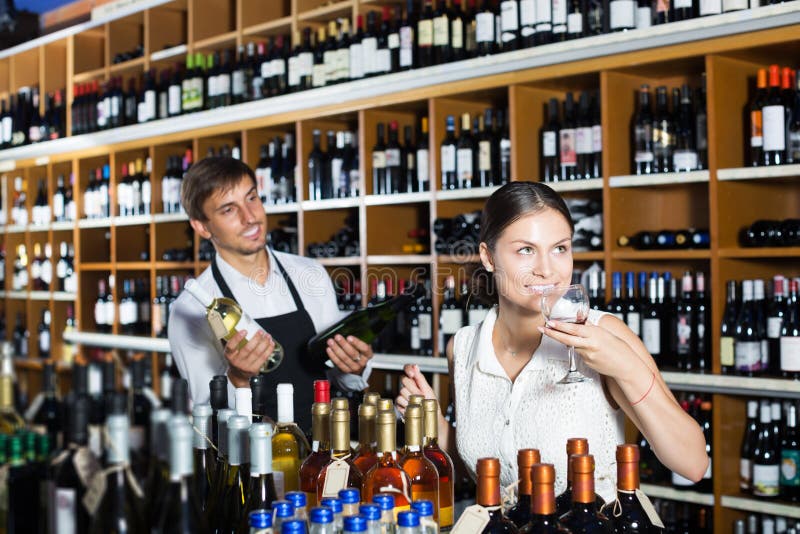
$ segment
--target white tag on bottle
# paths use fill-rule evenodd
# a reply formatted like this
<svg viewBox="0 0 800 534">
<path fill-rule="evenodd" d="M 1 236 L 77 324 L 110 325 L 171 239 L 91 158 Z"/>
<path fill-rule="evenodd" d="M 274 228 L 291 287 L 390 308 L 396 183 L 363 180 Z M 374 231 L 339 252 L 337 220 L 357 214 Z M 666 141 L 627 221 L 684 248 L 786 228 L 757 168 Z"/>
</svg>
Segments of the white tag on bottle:
<svg viewBox="0 0 800 534">
<path fill-rule="evenodd" d="M 664 529 L 665 527 L 652 503 L 645 493 L 639 489 L 635 489 L 635 494 L 640 504 L 647 515 L 652 525 L 659 528 Z"/>
<path fill-rule="evenodd" d="M 222 318 L 220 314 L 214 310 L 210 310 L 207 315 L 207 319 L 216 337 L 221 339 L 228 335 L 228 330 L 225 326 Z"/>
<path fill-rule="evenodd" d="M 466 508 L 452 530 L 452 534 L 481 534 L 490 520 L 489 511 L 483 506 L 476 504 Z"/>
<path fill-rule="evenodd" d="M 82 502 L 91 516 L 95 516 L 106 490 L 106 472 L 98 472 L 92 479 L 83 498 Z"/>
<path fill-rule="evenodd" d="M 326 476 L 322 494 L 323 498 L 332 497 L 337 497 L 340 490 L 345 488 L 348 480 L 350 468 L 349 464 L 345 461 L 341 460 L 336 460 L 328 466 L 326 472 Z"/>
<path fill-rule="evenodd" d="M 96 458 L 87 447 L 82 447 L 77 451 L 73 457 L 74 466 L 79 477 L 84 487 L 88 487 L 93 480 L 95 476 L 100 470 L 100 466 Z"/>
</svg>

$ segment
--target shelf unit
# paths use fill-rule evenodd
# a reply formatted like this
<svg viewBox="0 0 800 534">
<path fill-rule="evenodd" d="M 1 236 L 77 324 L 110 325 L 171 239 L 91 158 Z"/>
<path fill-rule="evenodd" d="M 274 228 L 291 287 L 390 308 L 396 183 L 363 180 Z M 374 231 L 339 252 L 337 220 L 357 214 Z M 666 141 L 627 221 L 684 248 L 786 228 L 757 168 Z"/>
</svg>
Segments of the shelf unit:
<svg viewBox="0 0 800 534">
<path fill-rule="evenodd" d="M 423 254 L 402 254 L 401 232 L 436 219 L 479 209 L 496 187 L 441 192 L 433 177 L 430 192 L 381 197 L 369 194 L 370 146 L 375 124 L 390 115 L 412 120 L 427 114 L 430 120 L 431 177 L 437 176 L 444 115 L 506 105 L 510 109 L 513 179 L 538 179 L 536 134 L 543 121 L 541 103 L 570 91 L 600 90 L 603 143 L 603 179 L 550 183 L 565 196 L 602 201 L 605 249 L 574 254 L 576 266 L 598 262 L 606 271 L 698 269 L 710 273 L 713 330 L 721 323 L 725 279 L 800 273 L 799 248 L 743 249 L 735 242 L 738 229 L 761 216 L 787 217 L 796 214 L 800 165 L 749 169 L 737 147 L 744 146 L 740 112 L 748 100 L 748 79 L 770 62 L 793 59 L 800 44 L 800 3 L 790 2 L 768 7 L 566 42 L 363 80 L 178 117 L 0 151 L 0 179 L 11 180 L 19 174 L 28 178 L 28 197 L 32 203 L 36 178 L 44 178 L 53 192 L 56 176 L 74 174 L 79 213 L 87 170 L 108 162 L 114 187 L 120 164 L 140 156 L 154 159 L 153 182 L 160 180 L 166 157 L 190 147 L 199 155 L 212 143 L 240 138 L 244 160 L 252 166 L 259 142 L 278 131 L 297 135 L 298 203 L 265 207 L 270 225 L 288 214 L 296 214 L 300 251 L 310 242 L 322 240 L 350 214 L 358 215 L 361 255 L 320 260 L 332 274 L 347 271 L 363 282 L 391 271 L 401 278 L 424 271 L 440 289 L 446 272 L 466 275 L 479 258 L 473 254 L 451 256 L 433 254 L 434 235 L 424 241 Z M 181 61 L 186 53 L 244 45 L 342 16 L 351 17 L 381 5 L 376 0 L 347 0 L 328 4 L 321 0 L 238 1 L 211 3 L 198 0 L 155 0 L 141 4 L 143 11 L 127 10 L 0 52 L 0 98 L 33 83 L 50 90 L 67 87 L 67 103 L 73 100 L 73 83 L 133 75 Z M 37 344 L 34 327 L 43 308 L 53 312 L 53 352 L 57 355 L 67 306 L 73 304 L 81 331 L 65 337 L 81 346 L 138 351 L 156 355 L 169 350 L 167 340 L 133 336 L 93 334 L 92 306 L 98 279 L 148 278 L 154 298 L 156 277 L 163 274 L 198 275 L 208 264 L 198 260 L 199 238 L 185 233 L 189 222 L 184 214 L 156 213 L 135 219 L 115 217 L 31 227 L 3 226 L 0 237 L 7 251 L 5 280 L 10 281 L 14 245 L 66 241 L 75 244 L 79 293 L 0 291 L 0 301 L 10 325 L 14 313 L 23 313 L 31 331 L 31 348 Z M 634 108 L 634 90 L 642 83 L 676 85 L 695 82 L 706 71 L 708 83 L 709 168 L 705 171 L 631 177 L 628 126 Z M 767 504 L 738 496 L 738 446 L 744 427 L 744 404 L 746 396 L 800 397 L 800 386 L 792 381 L 719 376 L 719 341 L 714 339 L 711 375 L 663 373 L 674 390 L 703 391 L 714 395 L 714 495 L 694 495 L 665 488 L 646 488 L 653 496 L 713 503 L 716 530 L 723 533 L 747 511 L 772 509 Z M 306 159 L 311 128 L 345 125 L 358 132 L 362 181 L 359 198 L 318 201 L 306 200 Z M 645 229 L 709 227 L 712 243 L 708 250 L 668 251 L 632 251 L 616 247 L 616 237 Z M 376 371 L 397 371 L 405 363 L 417 363 L 427 372 L 437 373 L 439 391 L 448 391 L 444 359 L 378 354 L 374 361 Z M 194 259 L 188 262 L 160 261 L 164 249 L 191 245 Z M 141 41 L 144 56 L 115 66 L 110 58 Z M 42 365 L 34 351 L 30 360 L 17 362 L 18 372 L 33 381 Z M 119 302 L 119 283 L 112 290 L 112 299 Z M 434 291 L 434 311 L 442 298 Z"/>
</svg>

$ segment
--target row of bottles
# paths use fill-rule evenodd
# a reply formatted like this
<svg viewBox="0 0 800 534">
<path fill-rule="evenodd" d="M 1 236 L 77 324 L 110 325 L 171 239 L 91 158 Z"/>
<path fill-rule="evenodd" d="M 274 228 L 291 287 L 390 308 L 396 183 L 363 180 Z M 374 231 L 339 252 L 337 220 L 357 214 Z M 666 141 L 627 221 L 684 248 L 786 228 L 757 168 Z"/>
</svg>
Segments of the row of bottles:
<svg viewBox="0 0 800 534">
<path fill-rule="evenodd" d="M 150 300 L 150 287 L 148 279 L 124 279 L 118 293 L 119 302 L 115 303 L 112 292 L 114 284 L 113 277 L 98 280 L 97 297 L 94 304 L 93 315 L 96 331 L 102 333 L 111 333 L 117 317 L 119 325 L 119 333 L 129 335 L 150 335 L 151 330 L 156 337 L 166 337 L 170 306 L 178 296 L 187 277 L 175 275 L 156 276 L 156 288 L 154 298 Z"/>
<path fill-rule="evenodd" d="M 630 247 L 636 250 L 669 250 L 692 249 L 708 249 L 710 245 L 710 232 L 706 229 L 701 229 L 689 228 L 689 229 L 651 231 L 641 231 L 631 235 L 620 235 L 617 240 L 617 244 L 621 247 Z"/>
<path fill-rule="evenodd" d="M 796 534 L 800 529 L 800 525 L 797 520 L 798 519 L 764 514 L 759 515 L 753 514 L 749 514 L 746 519 L 736 520 L 732 526 L 732 534 Z"/>
<path fill-rule="evenodd" d="M 714 532 L 713 525 L 713 508 L 701 505 L 663 499 L 653 499 L 653 505 L 664 524 L 664 534 L 710 534 Z"/>
<path fill-rule="evenodd" d="M 345 219 L 344 226 L 340 228 L 325 242 L 312 242 L 307 244 L 306 249 L 307 256 L 315 258 L 350 257 L 358 257 L 360 254 L 359 227 L 357 217 L 353 214 L 349 214 Z"/>
<path fill-rule="evenodd" d="M 152 188 L 150 178 L 152 171 L 152 160 L 148 156 L 143 162 L 141 157 L 121 165 L 121 171 L 116 181 L 116 199 L 118 206 L 118 212 L 119 217 L 143 215 L 150 215 L 152 211 Z"/>
<path fill-rule="evenodd" d="M 46 291 L 50 290 L 73 293 L 77 292 L 77 274 L 74 267 L 74 247 L 71 243 L 61 242 L 59 246 L 59 256 L 54 267 L 53 262 L 52 245 L 48 242 L 43 245 L 37 242 L 33 248 L 33 257 L 29 258 L 26 245 L 22 244 L 17 245 L 13 264 L 11 284 L 10 289 L 14 291 Z M 5 288 L 5 264 L 6 258 L 4 249 L 0 249 L 0 263 L 2 267 L 3 275 L 0 280 L 0 287 Z"/>
<path fill-rule="evenodd" d="M 415 136 L 413 133 L 414 127 L 407 125 L 403 127 L 403 145 L 400 144 L 398 121 L 388 122 L 388 142 L 386 134 L 386 123 L 377 123 L 376 142 L 372 149 L 372 194 L 391 194 L 421 192 L 428 191 L 430 187 L 429 158 L 428 117 L 421 117 Z"/>
<path fill-rule="evenodd" d="M 661 369 L 676 368 L 683 371 L 710 372 L 711 368 L 710 319 L 710 305 L 704 273 L 686 271 L 679 280 L 670 273 L 640 273 L 628 272 L 624 273 L 612 272 L 612 298 L 604 308 L 627 324 L 634 333 L 640 336 L 645 346 Z M 590 279 L 590 293 L 596 283 Z"/>
<path fill-rule="evenodd" d="M 765 166 L 800 163 L 800 88 L 797 73 L 793 68 L 770 65 L 769 69 L 758 69 L 756 83 L 756 90 L 748 104 L 749 126 L 749 163 L 753 166 Z"/>
<path fill-rule="evenodd" d="M 775 220 L 759 220 L 755 221 L 750 225 L 742 229 L 739 235 L 739 243 L 744 247 L 779 247 L 800 246 L 800 219 L 786 219 L 781 221 Z"/>
<path fill-rule="evenodd" d="M 800 279 L 789 279 L 777 274 L 768 284 L 763 279 L 737 281 L 729 280 L 726 284 L 727 296 L 720 329 L 720 365 L 723 373 L 733 373 L 748 376 L 779 376 L 794 378 L 800 376 L 800 293 Z"/>
<path fill-rule="evenodd" d="M 36 327 L 36 340 L 38 356 L 41 359 L 49 359 L 52 354 L 52 318 L 51 311 L 45 308 L 41 310 L 39 322 Z M 30 356 L 30 332 L 27 327 L 25 317 L 21 311 L 16 313 L 14 328 L 11 333 L 11 344 L 13 356 L 23 359 Z M 66 316 L 63 333 L 75 329 L 75 323 L 73 307 L 70 303 L 66 310 Z M 63 342 L 61 354 L 67 362 L 72 360 L 73 348 L 68 342 Z M 2 335 L 1 340 L 6 340 L 5 316 L 0 316 L 0 331 Z"/>
<path fill-rule="evenodd" d="M 632 121 L 633 157 L 633 165 L 632 174 L 640 175 L 671 172 L 684 172 L 708 168 L 708 153 L 705 74 L 703 74 L 702 87 L 693 90 L 686 83 L 680 88 L 672 88 L 670 105 L 670 95 L 666 86 L 656 87 L 655 112 L 653 110 L 650 85 L 642 85 L 639 91 L 637 109 Z"/>
<path fill-rule="evenodd" d="M 432 229 L 436 237 L 434 247 L 436 254 L 451 255 L 474 255 L 478 253 L 481 222 L 481 211 L 463 213 L 451 218 L 440 217 L 435 219 L 432 224 Z"/>
<path fill-rule="evenodd" d="M 43 179 L 39 179 L 34 203 L 29 212 L 27 201 L 27 180 L 21 176 L 14 177 L 14 189 L 10 214 L 12 224 L 24 226 L 29 224 L 36 225 L 46 225 L 53 221 L 59 222 L 75 220 L 76 212 L 72 186 L 74 178 L 71 174 L 69 182 L 65 182 L 63 175 L 59 175 L 57 179 L 57 187 L 52 197 L 52 205 L 49 201 L 47 182 Z M 3 209 L 3 219 L 5 219 L 5 209 Z M 5 224 L 5 220 L 1 222 Z"/>
<path fill-rule="evenodd" d="M 294 141 L 294 134 L 287 133 L 282 137 L 276 137 L 267 144 L 260 147 L 259 160 L 255 168 L 255 172 L 257 183 L 257 188 L 262 201 L 266 205 L 277 205 L 295 202 L 297 198 L 296 185 L 296 157 Z M 341 149 L 344 150 L 344 136 L 343 136 Z"/>
<path fill-rule="evenodd" d="M 44 96 L 44 111 L 40 111 L 40 94 L 39 87 L 31 87 L 25 86 L 18 89 L 16 94 L 11 94 L 8 100 L 3 99 L 0 105 L 0 148 L 6 149 L 44 141 L 62 138 L 66 136 L 66 102 L 63 89 L 51 92 Z"/>
<path fill-rule="evenodd" d="M 458 135 L 456 135 L 456 116 L 448 115 L 445 120 L 445 137 L 440 146 L 440 187 L 441 191 L 501 185 L 511 180 L 511 149 L 508 110 L 490 108 L 472 118 L 469 112 L 460 115 Z"/>
<path fill-rule="evenodd" d="M 319 200 L 335 198 L 354 198 L 359 196 L 360 181 L 359 158 L 357 144 L 358 136 L 350 131 L 338 131 L 328 130 L 326 137 L 325 151 L 322 147 L 322 134 L 321 130 L 316 129 L 312 131 L 313 146 L 308 156 L 308 200 Z"/>
<path fill-rule="evenodd" d="M 582 92 L 576 105 L 572 91 L 568 92 L 562 105 L 563 113 L 559 113 L 559 100 L 552 97 L 545 107 L 546 121 L 540 130 L 540 180 L 546 182 L 556 182 L 568 180 L 602 178 L 602 133 L 599 96 L 597 92 Z"/>
</svg>

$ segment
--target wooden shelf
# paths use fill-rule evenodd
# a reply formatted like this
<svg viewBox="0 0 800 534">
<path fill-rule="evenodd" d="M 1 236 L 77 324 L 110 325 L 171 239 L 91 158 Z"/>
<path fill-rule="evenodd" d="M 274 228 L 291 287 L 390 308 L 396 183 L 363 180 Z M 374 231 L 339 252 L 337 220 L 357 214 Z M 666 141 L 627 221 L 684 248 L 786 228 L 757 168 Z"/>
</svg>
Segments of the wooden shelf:
<svg viewBox="0 0 800 534">
<path fill-rule="evenodd" d="M 428 264 L 433 261 L 433 256 L 429 255 L 367 255 L 367 264 L 372 265 L 409 265 Z"/>
<path fill-rule="evenodd" d="M 315 201 L 308 200 L 302 201 L 301 206 L 304 211 L 316 211 L 338 209 L 344 209 L 358 207 L 360 200 L 359 198 L 343 198 L 341 199 L 330 199 Z"/>
<path fill-rule="evenodd" d="M 45 224 L 41 224 L 37 225 L 31 224 L 27 226 L 27 230 L 29 233 L 38 232 L 46 232 L 50 231 L 51 227 L 52 226 L 49 223 Z"/>
<path fill-rule="evenodd" d="M 10 225 L 5 227 L 6 234 L 7 233 L 23 233 L 27 230 L 27 226 L 23 225 Z"/>
<path fill-rule="evenodd" d="M 356 266 L 361 264 L 362 260 L 360 256 L 354 257 L 346 257 L 324 258 L 312 258 L 323 266 Z"/>
<path fill-rule="evenodd" d="M 336 18 L 339 16 L 348 16 L 352 11 L 354 4 L 353 0 L 345 0 L 343 1 L 339 1 L 332 4 L 303 12 L 298 13 L 297 17 L 299 21 L 318 21 L 325 22 Z"/>
<path fill-rule="evenodd" d="M 288 203 L 286 204 L 264 204 L 264 209 L 267 214 L 273 214 L 296 213 L 300 210 L 300 205 L 297 203 Z"/>
<path fill-rule="evenodd" d="M 722 495 L 720 499 L 720 504 L 724 507 L 750 512 L 791 518 L 800 519 L 800 506 L 796 503 L 778 502 L 762 499 L 740 496 Z"/>
<path fill-rule="evenodd" d="M 55 301 L 68 302 L 72 302 L 76 301 L 77 297 L 76 293 L 61 292 L 57 291 L 53 293 L 53 300 Z"/>
<path fill-rule="evenodd" d="M 671 389 L 687 391 L 694 391 L 742 396 L 764 397 L 765 396 L 800 399 L 800 381 L 778 378 L 764 378 L 727 375 L 674 372 L 665 371 L 661 374 Z"/>
<path fill-rule="evenodd" d="M 237 31 L 232 31 L 197 41 L 193 45 L 194 52 L 205 49 L 221 48 L 227 45 L 235 44 L 238 36 Z"/>
<path fill-rule="evenodd" d="M 573 257 L 574 261 L 603 261 L 605 258 L 605 253 L 602 251 L 573 251 Z"/>
<path fill-rule="evenodd" d="M 5 292 L 6 298 L 12 299 L 27 300 L 29 293 L 28 291 L 11 290 Z"/>
<path fill-rule="evenodd" d="M 619 250 L 611 252 L 612 259 L 623 260 L 638 260 L 642 261 L 657 260 L 709 259 L 711 256 L 710 250 L 704 249 L 695 250 L 693 249 L 686 249 L 682 250 Z"/>
<path fill-rule="evenodd" d="M 729 248 L 719 248 L 718 253 L 719 257 L 724 258 L 795 258 L 800 257 L 800 247 L 762 247 L 744 248 L 733 247 Z"/>
<path fill-rule="evenodd" d="M 550 186 L 553 190 L 560 192 L 583 191 L 602 190 L 603 186 L 603 178 L 596 178 L 594 179 L 586 179 L 570 181 L 550 182 L 546 182 L 546 185 Z"/>
<path fill-rule="evenodd" d="M 247 27 L 246 26 L 242 31 L 243 36 L 259 35 L 272 35 L 284 33 L 288 33 L 291 28 L 293 17 L 288 16 Z"/>
<path fill-rule="evenodd" d="M 163 213 L 153 214 L 152 218 L 153 222 L 158 223 L 178 222 L 185 221 L 189 221 L 189 217 L 185 213 L 165 214 Z"/>
<path fill-rule="evenodd" d="M 113 218 L 113 224 L 116 226 L 131 226 L 149 224 L 153 221 L 153 216 L 149 215 L 139 215 L 135 216 L 117 216 Z"/>
<path fill-rule="evenodd" d="M 708 183 L 710 178 L 710 174 L 708 170 L 677 173 L 668 173 L 641 175 L 611 176 L 609 180 L 609 184 L 611 188 L 624 187 L 645 187 L 660 186 L 679 185 L 693 183 Z"/>
<path fill-rule="evenodd" d="M 400 204 L 423 203 L 429 203 L 433 196 L 431 192 L 419 192 L 417 193 L 384 194 L 376 195 L 365 195 L 364 200 L 366 206 L 397 205 Z"/>
<path fill-rule="evenodd" d="M 49 301 L 51 298 L 51 293 L 48 291 L 28 291 L 28 299 L 35 301 Z"/>
<path fill-rule="evenodd" d="M 74 230 L 75 226 L 75 221 L 60 221 L 58 222 L 53 222 L 50 226 L 53 231 L 70 231 Z"/>
<path fill-rule="evenodd" d="M 193 261 L 180 262 L 176 261 L 156 261 L 154 265 L 155 269 L 159 269 L 163 270 L 170 269 L 193 269 L 195 265 Z"/>
<path fill-rule="evenodd" d="M 19 369 L 41 371 L 44 367 L 46 360 L 39 358 L 25 358 L 15 357 L 13 360 L 14 366 Z M 55 361 L 55 368 L 57 372 L 62 372 L 70 370 L 72 366 L 70 364 L 60 361 Z"/>
<path fill-rule="evenodd" d="M 438 263 L 463 264 L 471 264 L 480 263 L 480 257 L 478 254 L 472 255 L 450 255 L 436 254 L 435 257 Z"/>
<path fill-rule="evenodd" d="M 114 75 L 128 70 L 139 69 L 143 69 L 144 66 L 147 60 L 146 56 L 142 56 L 128 61 L 109 65 L 109 74 Z"/>
<path fill-rule="evenodd" d="M 443 191 L 436 191 L 435 196 L 436 200 L 452 200 L 475 199 L 482 199 L 487 198 L 501 186 L 491 186 L 493 187 L 462 189 Z"/>
<path fill-rule="evenodd" d="M 792 165 L 771 166 L 763 167 L 747 167 L 719 169 L 717 172 L 717 180 L 722 181 L 747 180 L 755 180 L 796 177 L 800 176 L 800 164 L 794 164 Z"/>
<path fill-rule="evenodd" d="M 706 506 L 713 506 L 715 500 L 713 494 L 700 493 L 695 491 L 679 490 L 672 487 L 659 485 L 641 483 L 640 488 L 649 498 L 658 498 Z"/>
<path fill-rule="evenodd" d="M 78 228 L 82 229 L 99 228 L 110 228 L 112 223 L 112 218 L 92 218 L 90 219 L 80 219 L 78 222 Z"/>
<path fill-rule="evenodd" d="M 109 262 L 91 262 L 83 263 L 83 262 L 78 265 L 78 271 L 110 271 L 116 264 Z"/>
<path fill-rule="evenodd" d="M 188 47 L 185 43 L 180 45 L 171 47 L 166 49 L 151 53 L 150 58 L 151 63 L 165 60 L 173 58 L 182 58 L 188 53 Z"/>
<path fill-rule="evenodd" d="M 152 267 L 152 263 L 148 261 L 131 261 L 129 262 L 116 262 L 115 264 L 117 272 L 118 271 L 147 270 L 148 270 Z"/>
</svg>

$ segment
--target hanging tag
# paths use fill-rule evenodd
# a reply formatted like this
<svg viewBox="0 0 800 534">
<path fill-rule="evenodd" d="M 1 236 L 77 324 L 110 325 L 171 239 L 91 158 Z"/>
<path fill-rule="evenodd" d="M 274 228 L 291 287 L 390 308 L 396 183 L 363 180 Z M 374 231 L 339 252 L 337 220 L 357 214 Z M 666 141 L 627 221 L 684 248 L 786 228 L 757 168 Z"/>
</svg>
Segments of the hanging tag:
<svg viewBox="0 0 800 534">
<path fill-rule="evenodd" d="M 106 481 L 106 471 L 96 472 L 89 485 L 88 483 L 86 492 L 82 501 L 90 516 L 95 516 L 105 493 L 107 484 Z"/>
<path fill-rule="evenodd" d="M 652 525 L 662 529 L 666 528 L 663 523 L 649 498 L 647 496 L 644 492 L 637 488 L 635 494 L 640 504 L 647 515 Z"/>
<path fill-rule="evenodd" d="M 84 487 L 88 487 L 97 473 L 100 471 L 100 466 L 96 458 L 87 447 L 81 447 L 75 454 L 73 457 L 74 466 L 79 477 Z"/>
<path fill-rule="evenodd" d="M 207 317 L 208 322 L 210 325 L 214 334 L 218 338 L 223 339 L 227 336 L 229 332 L 225 325 L 223 320 L 220 314 L 216 310 L 212 310 L 208 312 Z"/>
<path fill-rule="evenodd" d="M 457 522 L 451 530 L 452 534 L 481 534 L 490 520 L 489 510 L 482 506 L 476 504 L 466 508 Z"/>
<path fill-rule="evenodd" d="M 126 465 L 125 470 L 125 474 L 129 484 L 132 490 L 136 496 L 140 499 L 144 499 L 144 492 L 138 482 L 132 471 L 130 465 Z"/>
<path fill-rule="evenodd" d="M 285 477 L 283 472 L 276 469 L 273 473 L 273 479 L 275 487 L 276 492 L 276 496 L 280 499 L 284 499 L 285 493 Z"/>
<path fill-rule="evenodd" d="M 337 497 L 340 490 L 345 488 L 349 477 L 350 466 L 346 461 L 340 460 L 336 460 L 327 466 L 326 476 L 322 494 L 323 498 L 332 497 Z"/>
</svg>

